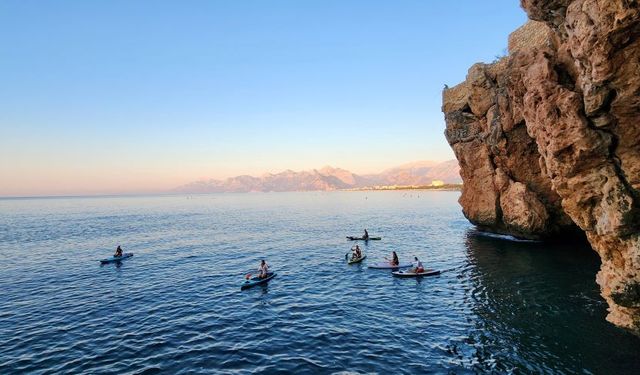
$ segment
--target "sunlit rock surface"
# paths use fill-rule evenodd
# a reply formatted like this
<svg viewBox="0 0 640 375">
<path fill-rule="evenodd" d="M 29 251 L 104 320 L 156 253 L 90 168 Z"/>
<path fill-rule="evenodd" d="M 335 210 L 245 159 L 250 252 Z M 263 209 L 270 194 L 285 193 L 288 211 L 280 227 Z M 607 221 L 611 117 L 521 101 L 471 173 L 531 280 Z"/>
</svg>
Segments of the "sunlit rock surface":
<svg viewBox="0 0 640 375">
<path fill-rule="evenodd" d="M 460 202 L 466 217 L 480 228 L 527 238 L 557 239 L 583 232 L 603 262 L 596 279 L 609 306 L 608 321 L 640 334 L 640 13 L 640 1 L 606 0 L 523 0 L 522 5 L 531 20 L 509 37 L 509 55 L 492 64 L 476 64 L 470 68 L 465 82 L 443 92 L 443 105 L 447 126 L 445 134 L 460 164 L 464 187 Z"/>
</svg>

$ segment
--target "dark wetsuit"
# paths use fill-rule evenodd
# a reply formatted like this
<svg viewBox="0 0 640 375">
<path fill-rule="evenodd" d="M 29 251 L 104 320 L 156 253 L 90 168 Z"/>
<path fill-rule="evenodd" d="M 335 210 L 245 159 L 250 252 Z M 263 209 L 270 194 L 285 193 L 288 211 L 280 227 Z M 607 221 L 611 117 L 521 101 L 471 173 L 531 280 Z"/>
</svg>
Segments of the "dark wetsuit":
<svg viewBox="0 0 640 375">
<path fill-rule="evenodd" d="M 399 265 L 399 260 L 397 256 L 397 254 L 394 254 L 393 256 L 392 265 L 396 265 L 395 266 Z"/>
</svg>

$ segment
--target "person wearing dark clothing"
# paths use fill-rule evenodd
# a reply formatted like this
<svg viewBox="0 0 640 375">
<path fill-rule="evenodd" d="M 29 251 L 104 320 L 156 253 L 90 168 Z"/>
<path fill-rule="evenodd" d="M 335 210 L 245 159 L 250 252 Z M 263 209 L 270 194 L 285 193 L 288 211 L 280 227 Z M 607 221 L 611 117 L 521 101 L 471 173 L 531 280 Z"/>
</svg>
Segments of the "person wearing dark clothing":
<svg viewBox="0 0 640 375">
<path fill-rule="evenodd" d="M 395 251 L 393 251 L 392 254 L 392 258 L 390 262 L 392 266 L 398 266 L 399 264 L 399 259 Z"/>
</svg>

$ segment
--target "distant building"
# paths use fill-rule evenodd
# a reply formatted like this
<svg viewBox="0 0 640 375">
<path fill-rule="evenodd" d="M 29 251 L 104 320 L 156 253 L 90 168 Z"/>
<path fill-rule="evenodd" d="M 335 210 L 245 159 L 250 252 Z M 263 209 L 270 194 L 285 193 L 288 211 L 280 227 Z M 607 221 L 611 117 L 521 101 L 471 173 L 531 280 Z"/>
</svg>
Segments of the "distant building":
<svg viewBox="0 0 640 375">
<path fill-rule="evenodd" d="M 443 186 L 445 184 L 444 181 L 440 180 L 433 180 L 432 179 L 431 186 L 436 187 Z"/>
</svg>

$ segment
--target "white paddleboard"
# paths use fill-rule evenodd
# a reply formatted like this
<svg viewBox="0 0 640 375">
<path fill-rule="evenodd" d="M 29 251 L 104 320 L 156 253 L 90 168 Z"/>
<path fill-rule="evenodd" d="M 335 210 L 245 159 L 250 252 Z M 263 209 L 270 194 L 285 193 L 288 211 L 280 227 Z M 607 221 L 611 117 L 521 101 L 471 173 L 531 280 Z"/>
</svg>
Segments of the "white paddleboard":
<svg viewBox="0 0 640 375">
<path fill-rule="evenodd" d="M 416 277 L 431 276 L 438 275 L 441 273 L 439 270 L 429 269 L 425 269 L 424 272 L 418 273 L 410 272 L 396 271 L 392 272 L 393 275 L 399 277 Z"/>
</svg>

